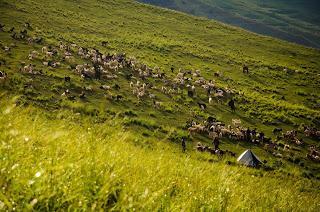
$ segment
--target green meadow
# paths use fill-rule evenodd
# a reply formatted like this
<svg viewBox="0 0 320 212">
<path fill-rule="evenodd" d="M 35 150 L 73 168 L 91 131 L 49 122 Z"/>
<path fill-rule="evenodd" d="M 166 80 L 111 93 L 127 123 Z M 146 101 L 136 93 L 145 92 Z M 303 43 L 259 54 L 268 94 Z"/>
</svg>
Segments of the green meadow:
<svg viewBox="0 0 320 212">
<path fill-rule="evenodd" d="M 107 0 L 66 0 L 48 1 L 38 0 L 14 1 L 0 0 L 0 23 L 5 25 L 5 32 L 0 32 L 0 70 L 8 73 L 8 79 L 0 82 L 0 210 L 18 211 L 113 210 L 173 211 L 190 210 L 256 210 L 315 211 L 319 208 L 320 164 L 305 157 L 311 144 L 319 148 L 319 140 L 304 137 L 303 126 L 320 127 L 320 59 L 320 50 L 304 47 L 269 37 L 262 36 L 217 22 L 143 4 L 128 0 L 111 1 Z M 161 108 L 155 108 L 150 98 L 137 99 L 129 85 L 131 70 L 125 67 L 119 70 L 118 79 L 96 79 L 84 80 L 70 67 L 89 62 L 77 56 L 71 61 L 64 61 L 60 53 L 52 59 L 61 63 L 56 69 L 42 64 L 46 57 L 40 52 L 43 46 L 58 46 L 59 41 L 84 47 L 98 49 L 103 53 L 124 53 L 153 68 L 158 66 L 171 81 L 180 70 L 201 70 L 201 75 L 208 80 L 214 80 L 218 87 L 233 89 L 237 110 L 233 113 L 227 105 L 228 97 L 209 105 L 205 91 L 198 86 L 196 98 L 188 97 L 186 88 L 175 94 L 165 94 L 160 90 L 164 83 L 160 79 L 148 78 L 143 81 L 155 85 L 150 91 L 161 104 Z M 212 116 L 229 125 L 232 119 L 241 119 L 243 127 L 257 128 L 278 144 L 279 148 L 272 152 L 260 145 L 234 141 L 226 138 L 222 138 L 221 149 L 234 151 L 238 157 L 245 149 L 252 149 L 265 163 L 259 170 L 240 166 L 232 156 L 219 157 L 194 150 L 196 142 L 211 145 L 211 140 L 205 135 L 190 136 L 185 126 L 191 119 L 201 122 Z M 13 26 L 17 32 L 22 29 L 25 22 L 29 22 L 28 36 L 44 38 L 42 44 L 29 43 L 25 40 L 14 40 L 7 31 Z M 284 131 L 296 129 L 304 144 L 298 145 L 276 138 L 272 130 L 281 127 Z M 33 63 L 40 74 L 32 74 L 21 71 L 23 64 Z M 73 100 L 60 96 L 67 88 L 77 97 Z M 41 55 L 30 62 L 27 55 L 35 49 Z M 187 152 L 183 153 L 180 145 L 182 136 L 187 138 Z M 209 108 L 201 111 L 197 102 L 205 102 Z M 249 74 L 242 74 L 243 63 L 249 66 Z M 291 146 L 290 152 L 282 150 L 285 143 Z M 101 89 L 102 85 L 111 86 L 109 92 Z M 85 99 L 78 98 L 83 90 L 87 94 Z M 120 101 L 110 98 L 118 95 L 122 97 Z M 65 82 L 64 76 L 70 76 L 71 82 Z M 4 50 L 7 45 L 11 47 L 10 53 Z M 106 46 L 101 45 L 102 41 L 108 42 Z M 277 153 L 282 156 L 275 157 L 273 153 Z"/>
</svg>

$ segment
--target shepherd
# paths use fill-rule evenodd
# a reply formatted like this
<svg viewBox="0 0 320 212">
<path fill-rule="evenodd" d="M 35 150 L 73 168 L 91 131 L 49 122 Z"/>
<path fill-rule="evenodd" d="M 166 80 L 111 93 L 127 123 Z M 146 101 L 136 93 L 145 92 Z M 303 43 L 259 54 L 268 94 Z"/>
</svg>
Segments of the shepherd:
<svg viewBox="0 0 320 212">
<path fill-rule="evenodd" d="M 229 106 L 234 113 L 236 108 L 235 106 L 235 103 L 233 99 L 231 99 L 228 103 Z"/>
<path fill-rule="evenodd" d="M 215 137 L 213 140 L 212 144 L 213 144 L 215 152 L 217 150 L 219 150 L 219 146 L 220 142 L 218 137 Z"/>
<path fill-rule="evenodd" d="M 184 136 L 181 140 L 183 141 L 181 143 L 182 147 L 182 151 L 185 152 L 186 150 L 186 140 Z"/>
</svg>

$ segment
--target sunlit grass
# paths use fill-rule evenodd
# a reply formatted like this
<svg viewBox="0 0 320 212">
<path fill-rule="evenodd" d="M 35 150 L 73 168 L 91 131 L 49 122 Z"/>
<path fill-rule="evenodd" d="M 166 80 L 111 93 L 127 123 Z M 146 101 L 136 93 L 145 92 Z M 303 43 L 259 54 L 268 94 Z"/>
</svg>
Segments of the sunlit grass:
<svg viewBox="0 0 320 212">
<path fill-rule="evenodd" d="M 119 125 L 117 120 L 109 121 L 102 124 L 94 124 L 94 120 L 65 111 L 57 111 L 57 118 L 49 119 L 44 112 L 38 111 L 31 107 L 27 108 L 16 107 L 11 103 L 1 103 L 0 128 L 1 132 L 0 165 L 1 169 L 0 182 L 1 191 L 0 196 L 0 204 L 1 210 L 20 210 L 24 209 L 49 210 L 85 209 L 96 210 L 100 208 L 119 210 L 195 210 L 202 209 L 222 210 L 226 209 L 233 210 L 245 209 L 266 210 L 274 209 L 291 210 L 316 210 L 319 206 L 319 182 L 305 179 L 294 175 L 290 176 L 276 172 L 267 172 L 260 170 L 254 170 L 234 165 L 229 166 L 214 157 L 212 162 L 208 162 L 209 156 L 191 151 L 186 154 L 181 153 L 177 146 L 150 138 L 151 148 L 145 145 L 138 144 L 146 139 L 130 131 L 126 131 Z"/>
</svg>

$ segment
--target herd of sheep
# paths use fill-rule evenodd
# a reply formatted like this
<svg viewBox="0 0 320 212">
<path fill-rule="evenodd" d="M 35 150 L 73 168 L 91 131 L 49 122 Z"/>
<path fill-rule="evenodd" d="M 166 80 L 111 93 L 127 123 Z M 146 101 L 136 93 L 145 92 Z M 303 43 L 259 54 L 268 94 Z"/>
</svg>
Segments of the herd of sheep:
<svg viewBox="0 0 320 212">
<path fill-rule="evenodd" d="M 231 88 L 217 86 L 214 79 L 207 80 L 202 75 L 200 70 L 185 70 L 181 69 L 177 70 L 171 69 L 173 77 L 168 76 L 166 72 L 157 67 L 152 68 L 147 65 L 140 62 L 133 57 L 127 57 L 125 53 L 119 54 L 107 54 L 101 53 L 98 49 L 82 47 L 74 43 L 65 43 L 60 41 L 57 46 L 51 45 L 43 45 L 44 41 L 41 37 L 32 37 L 28 35 L 28 29 L 31 29 L 31 25 L 26 23 L 23 30 L 17 33 L 13 27 L 7 32 L 11 33 L 11 38 L 16 41 L 20 40 L 25 42 L 31 46 L 35 44 L 42 46 L 41 51 L 32 50 L 26 58 L 29 62 L 21 61 L 20 71 L 29 74 L 42 74 L 42 70 L 37 67 L 33 62 L 40 60 L 43 66 L 54 68 L 59 68 L 63 64 L 69 64 L 72 71 L 80 76 L 82 80 L 93 79 L 106 81 L 111 80 L 116 80 L 122 75 L 125 69 L 131 73 L 126 75 L 132 94 L 137 98 L 139 102 L 149 98 L 153 103 L 154 108 L 160 110 L 163 103 L 158 100 L 156 92 L 160 92 L 167 96 L 182 95 L 186 91 L 189 98 L 197 99 L 197 92 L 207 94 L 207 102 L 198 101 L 199 108 L 204 111 L 215 101 L 220 102 L 224 99 L 228 99 L 230 108 L 235 111 L 235 104 L 232 96 L 239 94 L 236 90 Z M 197 134 L 204 135 L 211 139 L 221 138 L 225 137 L 239 142 L 244 141 L 260 144 L 276 149 L 277 145 L 271 139 L 266 137 L 264 133 L 256 130 L 243 127 L 240 119 L 232 119 L 232 125 L 227 126 L 211 117 L 202 124 L 192 121 L 186 125 L 191 137 Z M 298 138 L 297 132 L 293 130 L 283 133 L 283 138 L 297 145 L 302 145 L 303 141 Z M 311 145 L 310 151 L 307 157 L 316 161 L 320 161 L 320 151 Z M 313 128 L 305 128 L 305 135 L 311 137 L 320 138 L 320 131 Z M 17 46 L 14 43 L 9 46 L 1 44 L 4 52 L 10 54 L 11 50 Z M 117 85 L 114 87 L 102 84 L 100 88 L 107 91 L 113 89 L 119 90 L 121 86 Z M 5 82 L 9 77 L 4 71 L 0 71 L 0 83 Z M 68 88 L 60 96 L 75 99 Z M 145 79 L 150 79 L 157 80 L 158 84 L 154 85 Z M 243 72 L 248 74 L 249 70 L 247 65 L 243 65 Z M 79 95 L 80 98 L 85 98 L 86 91 L 84 89 Z M 0 24 L 0 33 L 5 32 L 4 25 Z M 64 81 L 70 82 L 71 76 L 65 76 Z M 120 95 L 115 95 L 117 100 L 124 98 Z M 214 76 L 219 77 L 220 73 L 216 72 Z M 77 64 L 78 61 L 86 61 L 81 64 Z M 291 149 L 287 144 L 284 149 Z M 198 150 L 202 148 L 198 143 Z M 6 64 L 0 63 L 1 66 Z"/>
</svg>

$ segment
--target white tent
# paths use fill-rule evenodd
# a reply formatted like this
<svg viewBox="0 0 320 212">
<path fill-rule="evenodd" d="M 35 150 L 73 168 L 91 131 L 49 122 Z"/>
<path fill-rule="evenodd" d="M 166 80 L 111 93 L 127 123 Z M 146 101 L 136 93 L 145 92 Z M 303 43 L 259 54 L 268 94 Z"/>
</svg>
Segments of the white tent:
<svg viewBox="0 0 320 212">
<path fill-rule="evenodd" d="M 238 158 L 237 161 L 241 164 L 252 167 L 256 167 L 261 164 L 262 164 L 262 162 L 251 150 L 247 150 L 241 154 Z"/>
</svg>

